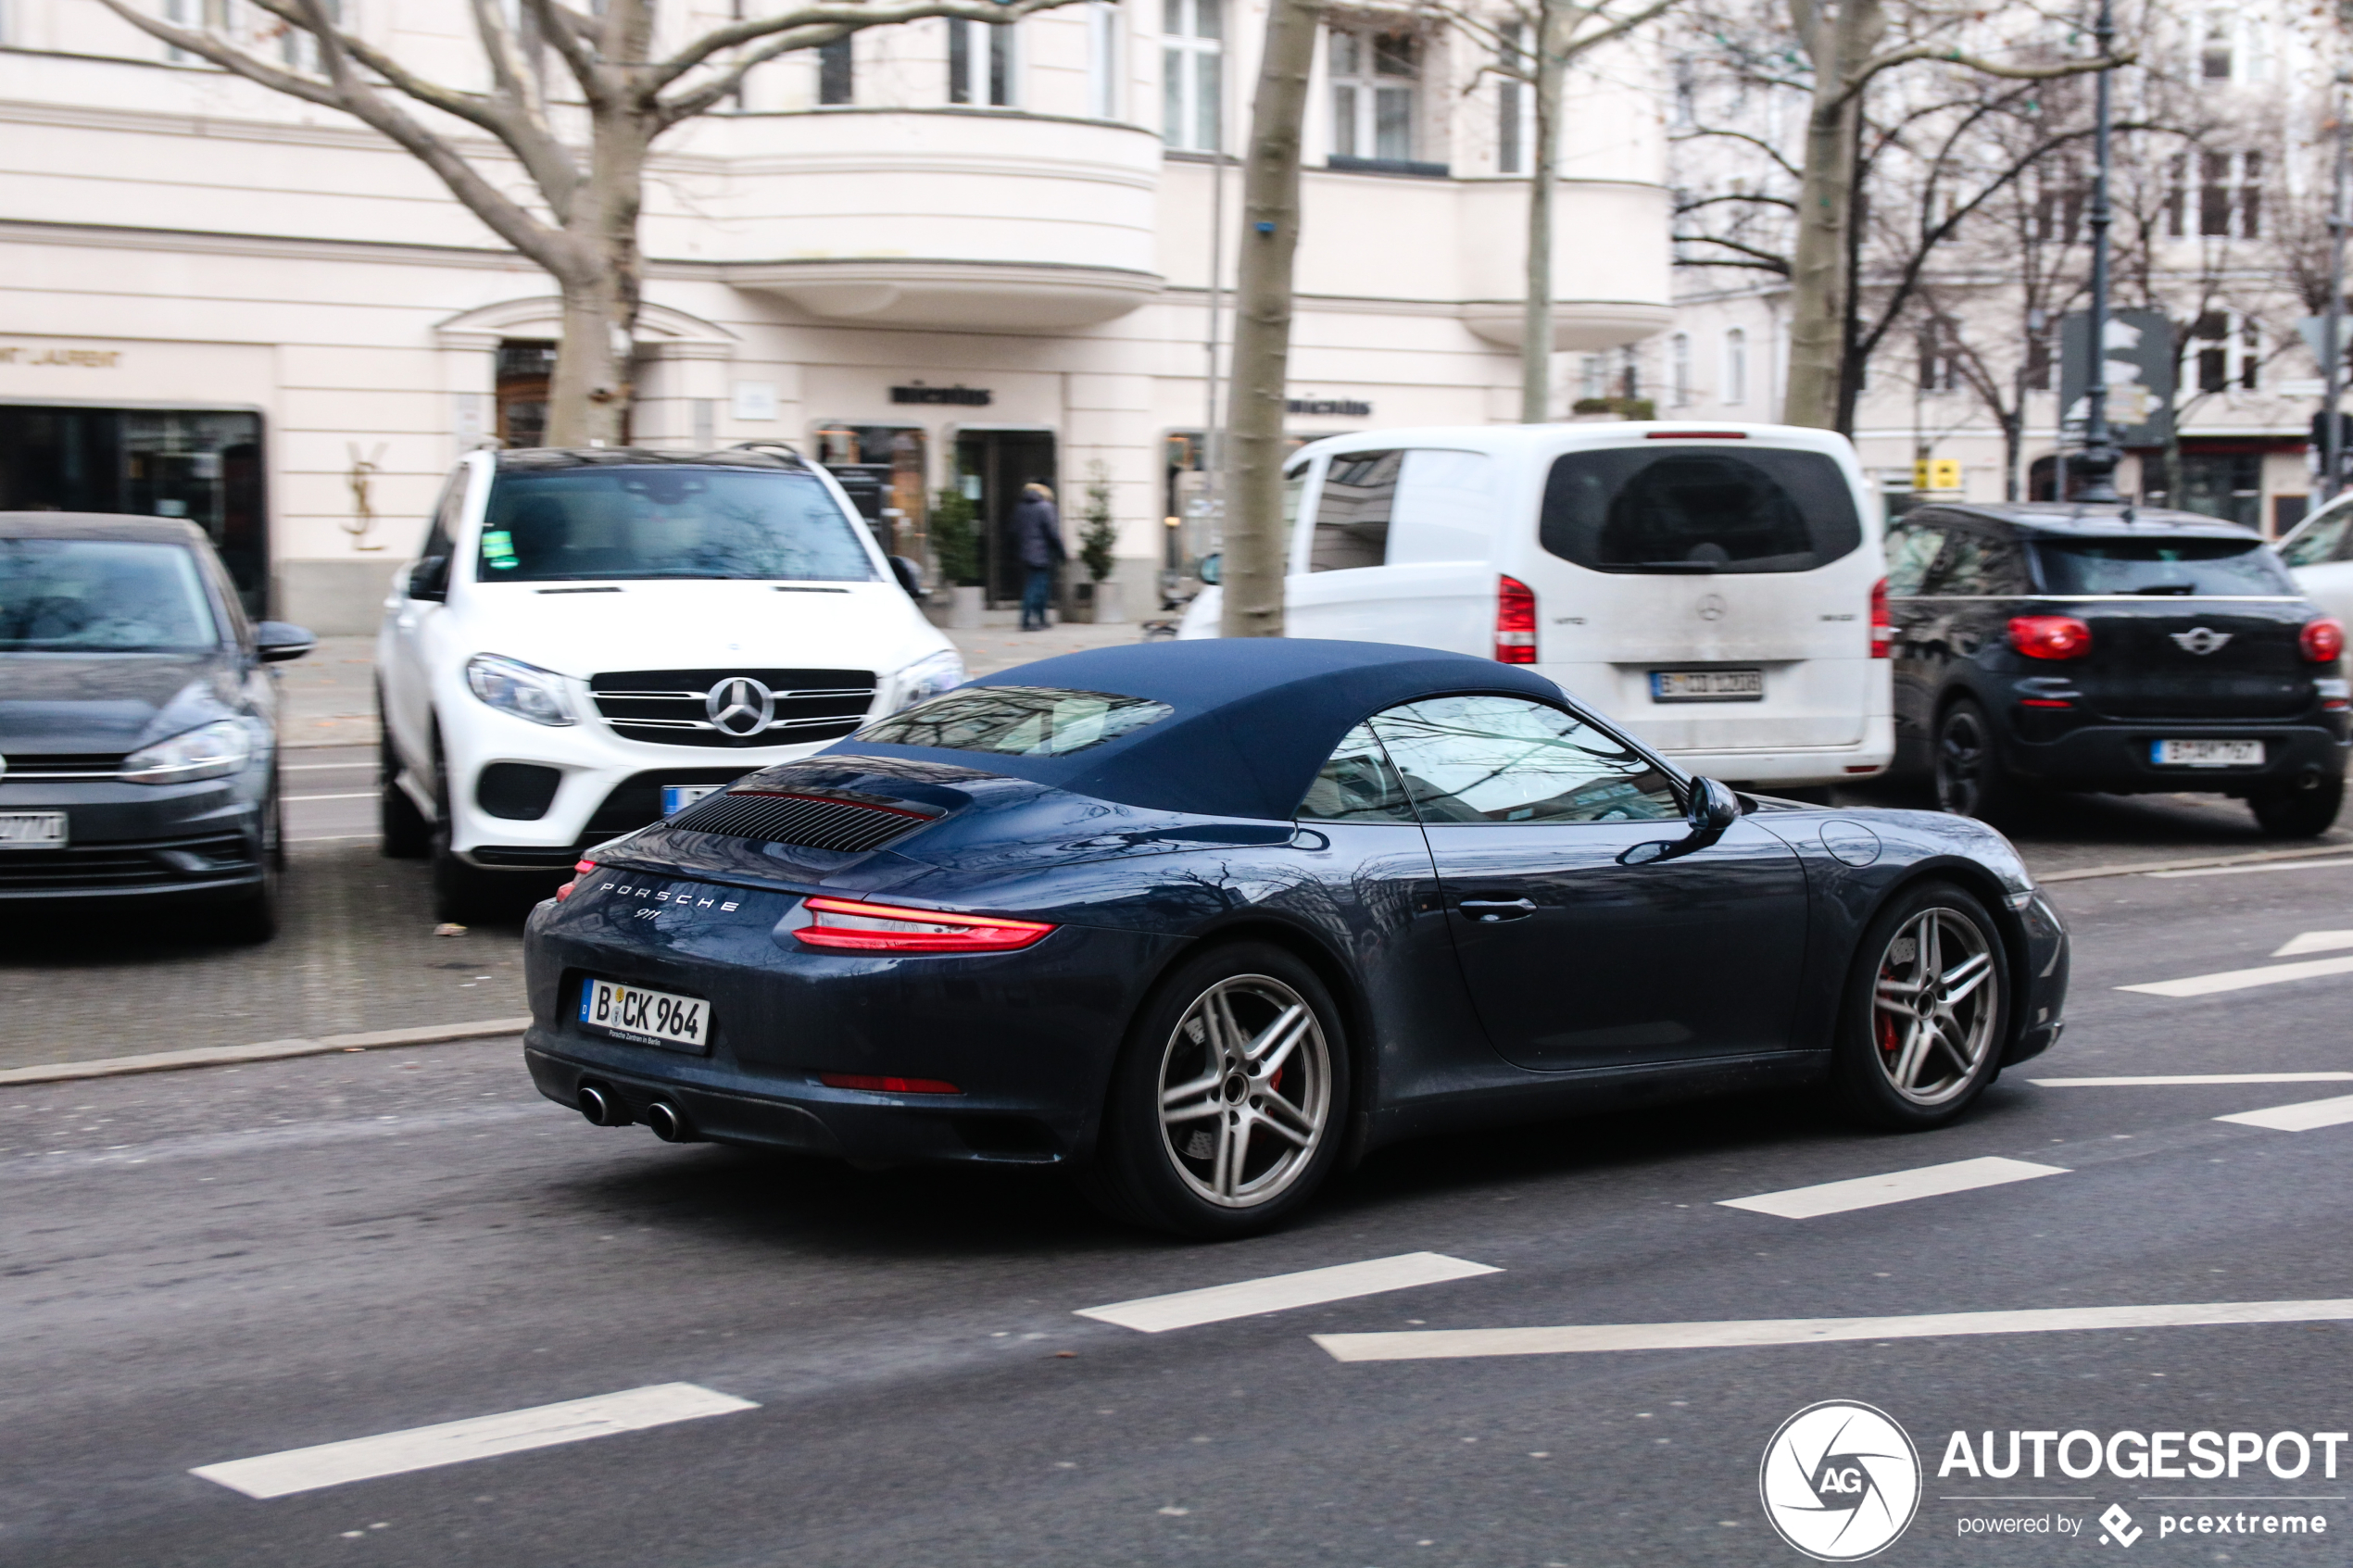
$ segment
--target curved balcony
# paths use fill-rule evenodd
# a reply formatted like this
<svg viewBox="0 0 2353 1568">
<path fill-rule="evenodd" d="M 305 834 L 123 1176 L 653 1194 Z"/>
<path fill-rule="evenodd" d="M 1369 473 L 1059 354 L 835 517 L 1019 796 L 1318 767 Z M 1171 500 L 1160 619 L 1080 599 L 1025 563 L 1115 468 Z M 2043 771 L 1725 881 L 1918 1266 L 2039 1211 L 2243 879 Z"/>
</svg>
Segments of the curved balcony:
<svg viewBox="0 0 2353 1568">
<path fill-rule="evenodd" d="M 1153 133 L 1134 127 L 1007 111 L 951 108 L 926 110 L 823 110 L 736 120 L 726 203 L 736 258 L 724 264 L 725 276 L 738 286 L 776 295 L 815 317 L 856 323 L 995 331 L 1050 330 L 1095 324 L 1126 313 L 1157 295 L 1163 282 L 1153 265 L 1161 145 Z"/>
<path fill-rule="evenodd" d="M 1554 201 L 1553 347 L 1558 351 L 1602 351 L 1651 337 L 1669 326 L 1669 193 L 1658 185 L 1628 182 L 1562 180 Z M 1459 312 L 1466 326 L 1483 340 L 1516 349 L 1521 345 L 1528 192 L 1524 181 L 1479 182 L 1465 189 L 1462 260 L 1466 301 Z"/>
</svg>

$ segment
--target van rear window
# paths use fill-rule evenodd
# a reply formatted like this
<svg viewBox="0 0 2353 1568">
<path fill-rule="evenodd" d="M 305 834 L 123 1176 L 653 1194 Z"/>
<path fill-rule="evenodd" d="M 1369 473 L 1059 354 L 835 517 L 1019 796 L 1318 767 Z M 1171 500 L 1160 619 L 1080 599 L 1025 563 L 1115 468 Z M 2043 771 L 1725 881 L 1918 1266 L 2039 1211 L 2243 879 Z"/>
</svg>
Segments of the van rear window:
<svg viewBox="0 0 2353 1568">
<path fill-rule="evenodd" d="M 1863 534 L 1850 488 L 1837 463 L 1826 454 L 1763 448 L 1710 447 L 1678 444 L 1668 448 L 1655 445 L 1570 452 L 1555 459 L 1548 476 L 1540 525 L 1540 541 L 1549 553 L 1591 570 L 1617 573 L 1793 572 L 1811 571 L 1857 549 Z"/>
</svg>

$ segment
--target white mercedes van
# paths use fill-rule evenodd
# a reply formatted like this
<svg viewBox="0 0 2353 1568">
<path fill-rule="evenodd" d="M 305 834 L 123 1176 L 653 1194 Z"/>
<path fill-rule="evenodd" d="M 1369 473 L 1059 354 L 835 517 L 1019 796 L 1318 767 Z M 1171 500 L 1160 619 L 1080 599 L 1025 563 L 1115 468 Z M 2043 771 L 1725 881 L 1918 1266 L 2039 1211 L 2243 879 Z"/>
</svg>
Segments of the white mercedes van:
<svg viewBox="0 0 2353 1568">
<path fill-rule="evenodd" d="M 1850 443 L 1834 432 L 1710 421 L 1439 427 L 1362 433 L 1314 442 L 1294 454 L 1286 469 L 1286 508 L 1291 526 L 1285 611 L 1288 635 L 1421 645 L 1530 665 L 1691 771 L 1767 790 L 1824 785 L 1884 772 L 1894 753 L 1881 519 Z M 1216 636 L 1220 595 L 1211 587 L 1189 605 L 1179 636 Z"/>
<path fill-rule="evenodd" d="M 657 821 L 748 771 L 803 756 L 877 718 L 962 683 L 965 673 L 954 647 L 919 611 L 913 566 L 885 555 L 829 474 L 784 449 L 696 454 L 621 449 L 470 453 L 448 479 L 419 558 L 386 601 L 377 646 L 382 847 L 387 857 L 431 857 L 439 919 L 462 922 L 549 887 L 584 848 Z"/>
</svg>

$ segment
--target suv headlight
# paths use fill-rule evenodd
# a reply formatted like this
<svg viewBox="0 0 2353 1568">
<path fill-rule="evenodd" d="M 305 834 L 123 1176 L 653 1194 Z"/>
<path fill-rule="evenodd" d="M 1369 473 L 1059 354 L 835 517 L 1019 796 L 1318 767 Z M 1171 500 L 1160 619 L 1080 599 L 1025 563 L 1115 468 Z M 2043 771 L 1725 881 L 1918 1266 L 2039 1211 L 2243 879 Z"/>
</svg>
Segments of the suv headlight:
<svg viewBox="0 0 2353 1568">
<path fill-rule="evenodd" d="M 553 672 L 502 656 L 482 653 L 472 658 L 464 668 L 467 683 L 473 695 L 492 708 L 537 724 L 566 727 L 575 722 L 564 695 L 563 678 Z"/>
<path fill-rule="evenodd" d="M 229 776 L 244 769 L 253 753 L 253 737 L 245 721 L 233 719 L 210 722 L 137 750 L 124 760 L 122 777 L 129 782 L 156 784 L 191 782 Z"/>
<path fill-rule="evenodd" d="M 967 678 L 960 655 L 952 650 L 943 650 L 918 660 L 900 671 L 895 678 L 890 711 L 896 712 L 963 684 Z"/>
</svg>

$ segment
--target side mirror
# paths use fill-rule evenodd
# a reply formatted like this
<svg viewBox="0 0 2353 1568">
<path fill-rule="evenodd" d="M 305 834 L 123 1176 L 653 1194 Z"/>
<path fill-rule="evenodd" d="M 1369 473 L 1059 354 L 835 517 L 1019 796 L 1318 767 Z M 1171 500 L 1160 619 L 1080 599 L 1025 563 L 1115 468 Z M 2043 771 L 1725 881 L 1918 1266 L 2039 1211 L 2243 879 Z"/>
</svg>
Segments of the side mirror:
<svg viewBox="0 0 2353 1568">
<path fill-rule="evenodd" d="M 889 561 L 894 576 L 900 587 L 912 598 L 920 600 L 925 596 L 926 591 L 921 568 L 914 560 L 902 556 L 891 556 Z"/>
<path fill-rule="evenodd" d="M 1712 778 L 1694 779 L 1685 814 L 1689 832 L 1680 841 L 1656 840 L 1635 844 L 1618 856 L 1620 864 L 1634 865 L 1655 863 L 1696 853 L 1712 846 L 1742 817 L 1739 798 L 1729 786 Z"/>
<path fill-rule="evenodd" d="M 1202 558 L 1195 573 L 1205 585 L 1218 585 L 1222 571 L 1222 552 L 1214 552 Z"/>
<path fill-rule="evenodd" d="M 308 630 L 284 621 L 263 621 L 253 629 L 258 658 L 264 662 L 280 662 L 299 658 L 312 651 L 315 646 L 315 637 Z"/>
<path fill-rule="evenodd" d="M 450 558 L 446 556 L 434 556 L 422 558 L 411 568 L 407 580 L 406 590 L 408 597 L 414 601 L 428 602 L 446 602 Z"/>
</svg>

